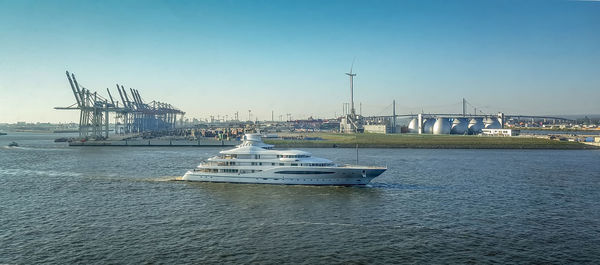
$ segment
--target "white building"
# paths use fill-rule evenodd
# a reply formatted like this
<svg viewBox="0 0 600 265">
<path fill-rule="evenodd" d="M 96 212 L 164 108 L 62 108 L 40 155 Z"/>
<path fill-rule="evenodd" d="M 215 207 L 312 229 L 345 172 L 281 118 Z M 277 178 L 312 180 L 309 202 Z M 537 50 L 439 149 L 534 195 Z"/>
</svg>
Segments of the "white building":
<svg viewBox="0 0 600 265">
<path fill-rule="evenodd" d="M 377 124 L 373 125 L 364 125 L 363 127 L 365 132 L 372 133 L 379 133 L 384 134 L 388 133 L 388 126 L 384 124 Z"/>
<path fill-rule="evenodd" d="M 520 134 L 520 130 L 506 129 L 482 129 L 482 133 L 483 135 L 492 136 L 517 136 Z"/>
</svg>

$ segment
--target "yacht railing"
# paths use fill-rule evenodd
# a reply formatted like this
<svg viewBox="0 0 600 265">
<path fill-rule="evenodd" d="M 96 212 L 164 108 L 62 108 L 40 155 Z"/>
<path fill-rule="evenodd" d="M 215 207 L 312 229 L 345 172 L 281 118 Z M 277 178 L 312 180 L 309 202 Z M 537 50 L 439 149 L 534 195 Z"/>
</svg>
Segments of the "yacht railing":
<svg viewBox="0 0 600 265">
<path fill-rule="evenodd" d="M 369 166 L 359 165 L 347 164 L 346 164 L 338 166 L 341 168 L 358 168 L 375 169 L 387 169 L 387 165 L 386 167 L 378 166 Z"/>
</svg>

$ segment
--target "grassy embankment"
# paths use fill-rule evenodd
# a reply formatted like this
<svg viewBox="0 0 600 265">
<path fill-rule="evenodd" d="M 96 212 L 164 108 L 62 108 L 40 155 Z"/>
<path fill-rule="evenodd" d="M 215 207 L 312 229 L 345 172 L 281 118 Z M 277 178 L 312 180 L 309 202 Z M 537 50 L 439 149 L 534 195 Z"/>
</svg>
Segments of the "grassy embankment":
<svg viewBox="0 0 600 265">
<path fill-rule="evenodd" d="M 309 133 L 311 134 L 303 134 L 308 137 L 319 137 L 324 140 L 281 140 L 265 139 L 266 143 L 273 144 L 277 147 L 339 147 L 354 148 L 358 142 L 359 147 L 376 148 L 422 148 L 445 149 L 594 149 L 596 147 L 574 142 L 567 142 L 536 138 L 522 137 L 500 137 L 478 136 L 436 135 L 400 134 L 391 135 L 375 134 L 357 134 Z"/>
<path fill-rule="evenodd" d="M 592 129 L 572 128 L 551 128 L 531 127 L 515 127 L 511 129 L 532 131 L 547 131 L 568 132 L 578 132 L 582 134 L 584 134 L 587 132 L 591 132 L 600 131 L 600 129 Z"/>
</svg>

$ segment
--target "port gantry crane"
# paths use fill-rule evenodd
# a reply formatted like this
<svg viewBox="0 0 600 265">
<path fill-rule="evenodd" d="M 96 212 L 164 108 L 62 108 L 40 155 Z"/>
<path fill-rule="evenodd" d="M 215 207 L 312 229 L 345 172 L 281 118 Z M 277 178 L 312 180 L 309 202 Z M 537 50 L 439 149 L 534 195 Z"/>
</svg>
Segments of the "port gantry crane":
<svg viewBox="0 0 600 265">
<path fill-rule="evenodd" d="M 92 92 L 78 83 L 75 75 L 66 71 L 67 78 L 76 101 L 75 103 L 67 107 L 54 107 L 58 110 L 80 110 L 79 125 L 79 137 L 83 139 L 104 139 L 108 138 L 109 128 L 109 113 L 115 113 L 115 133 L 124 134 L 149 132 L 150 131 L 162 131 L 174 129 L 176 124 L 178 114 L 182 117 L 186 113 L 169 104 L 153 100 L 149 103 L 144 102 L 138 90 L 130 88 L 130 94 L 128 95 L 123 85 L 116 84 L 121 101 L 115 100 L 107 87 L 108 99 L 103 97 L 96 92 Z"/>
</svg>

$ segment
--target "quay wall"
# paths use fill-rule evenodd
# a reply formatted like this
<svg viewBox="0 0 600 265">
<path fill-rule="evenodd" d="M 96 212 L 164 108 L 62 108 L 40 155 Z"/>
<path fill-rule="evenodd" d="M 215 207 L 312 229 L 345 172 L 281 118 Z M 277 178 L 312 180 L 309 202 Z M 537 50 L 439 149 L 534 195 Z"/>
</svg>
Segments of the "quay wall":
<svg viewBox="0 0 600 265">
<path fill-rule="evenodd" d="M 88 141 L 84 142 L 78 141 L 69 142 L 69 146 L 193 146 L 200 147 L 223 146 L 235 146 L 240 144 L 240 141 L 229 140 L 221 140 L 223 141 L 208 139 L 198 140 L 194 141 L 184 140 L 170 140 L 152 139 L 147 140 L 128 140 L 112 141 L 108 140 L 104 141 Z"/>
</svg>

